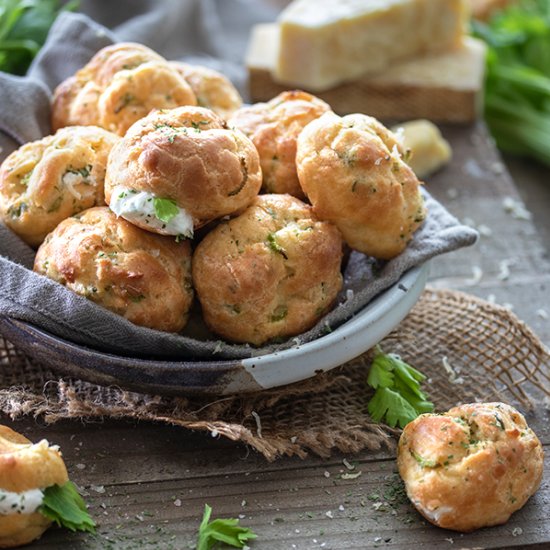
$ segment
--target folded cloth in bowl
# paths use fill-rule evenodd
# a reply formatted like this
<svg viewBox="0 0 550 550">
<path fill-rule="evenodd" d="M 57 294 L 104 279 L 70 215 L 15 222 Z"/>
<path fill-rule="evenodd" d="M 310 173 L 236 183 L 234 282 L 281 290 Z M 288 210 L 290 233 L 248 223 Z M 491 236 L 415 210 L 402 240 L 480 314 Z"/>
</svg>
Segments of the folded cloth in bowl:
<svg viewBox="0 0 550 550">
<path fill-rule="evenodd" d="M 35 252 L 0 224 L 0 314 L 30 323 L 66 340 L 106 352 L 129 356 L 142 356 L 184 360 L 244 358 L 290 347 L 296 343 L 295 339 L 258 348 L 221 342 L 214 337 L 199 338 L 193 336 L 193 324 L 181 334 L 165 333 L 137 326 L 50 280 L 31 271 Z M 4 101 L 0 110 L 0 129 L 17 144 L 36 139 L 49 133 L 49 92 L 53 86 L 87 62 L 96 51 L 113 42 L 114 38 L 109 32 L 83 15 L 63 14 L 52 28 L 48 40 L 26 78 L 0 74 L 0 87 Z M 436 256 L 474 243 L 477 237 L 475 230 L 461 224 L 439 203 L 423 190 L 429 215 L 403 253 L 390 261 L 380 264 L 361 254 L 353 252 L 346 267 L 344 287 L 337 306 L 309 331 L 298 336 L 301 343 L 311 341 L 326 333 L 327 327 L 334 329 L 364 307 L 375 296 L 397 282 L 404 273 Z"/>
</svg>

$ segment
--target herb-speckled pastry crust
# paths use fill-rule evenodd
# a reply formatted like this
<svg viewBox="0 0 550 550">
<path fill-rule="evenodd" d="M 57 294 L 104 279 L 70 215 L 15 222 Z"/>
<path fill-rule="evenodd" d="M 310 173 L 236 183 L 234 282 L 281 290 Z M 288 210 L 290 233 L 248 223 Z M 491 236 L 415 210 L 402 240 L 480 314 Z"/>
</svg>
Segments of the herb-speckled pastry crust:
<svg viewBox="0 0 550 550">
<path fill-rule="evenodd" d="M 300 185 L 296 170 L 296 141 L 300 133 L 307 124 L 330 110 L 330 106 L 320 99 L 306 92 L 297 90 L 283 92 L 266 103 L 259 103 L 239 109 L 228 122 L 229 125 L 238 128 L 251 138 L 259 153 L 263 176 L 263 191 L 267 193 L 287 193 L 302 199 L 306 196 Z"/>
<path fill-rule="evenodd" d="M 68 474 L 60 452 L 57 447 L 51 447 L 45 439 L 33 445 L 27 438 L 5 426 L 0 425 L 0 489 L 15 493 L 20 493 L 35 489 L 43 489 L 53 485 L 62 485 L 68 481 Z M 9 548 L 27 544 L 41 536 L 51 524 L 50 520 L 39 512 L 27 513 L 23 510 L 19 513 L 0 515 L 0 548 Z"/>
<path fill-rule="evenodd" d="M 193 297 L 191 281 L 191 251 L 189 242 L 176 242 L 174 238 L 164 237 L 145 231 L 116 216 L 106 207 L 97 207 L 86 211 L 61 223 L 46 239 L 38 251 L 35 260 L 34 270 L 64 285 L 71 290 L 88 298 L 138 325 L 165 331 L 176 332 L 182 329 L 186 324 Z"/>
<path fill-rule="evenodd" d="M 225 122 L 211 110 L 199 107 L 182 107 L 168 111 L 155 111 L 131 127 L 124 138 L 114 147 L 108 163 L 105 186 L 106 202 L 114 209 L 113 200 L 118 199 L 122 188 L 133 193 L 148 193 L 157 198 L 168 199 L 192 218 L 192 226 L 196 229 L 215 219 L 241 212 L 252 203 L 261 188 L 261 171 L 257 152 L 252 142 L 240 131 L 227 128 Z M 147 216 L 134 216 L 130 221 L 143 228 L 154 232 L 171 234 L 168 227 L 157 226 L 152 227 Z"/>
<path fill-rule="evenodd" d="M 62 220 L 83 210 L 98 205 L 104 205 L 104 183 L 107 159 L 112 147 L 121 138 L 101 128 L 92 126 L 74 126 L 59 130 L 56 134 L 24 145 L 9 155 L 0 168 L 0 215 L 5 224 L 31 246 L 39 246 L 44 239 Z"/>
<path fill-rule="evenodd" d="M 361 114 L 352 114 L 341 118 L 333 113 L 326 113 L 321 117 L 309 123 L 299 135 L 296 162 L 300 183 L 318 216 L 336 224 L 350 247 L 373 257 L 383 259 L 390 259 L 402 252 L 426 216 L 425 208 L 418 181 L 413 171 L 404 161 L 400 143 L 392 133 L 374 118 Z"/>
<path fill-rule="evenodd" d="M 153 108 L 168 109 L 183 105 L 196 105 L 196 98 L 190 86 L 174 67 L 165 59 L 145 46 L 133 43 L 120 43 L 103 48 L 78 72 L 61 83 L 54 92 L 52 108 L 52 127 L 56 129 L 72 125 L 98 125 L 122 136 L 134 122 L 147 115 Z"/>
<path fill-rule="evenodd" d="M 212 330 L 227 340 L 259 345 L 276 338 L 284 338 L 298 334 L 310 328 L 331 308 L 342 285 L 341 267 L 342 253 L 342 239 L 336 227 L 315 217 L 310 206 L 289 195 L 268 195 L 259 195 L 253 204 L 240 216 L 223 222 L 206 236 L 196 249 L 193 258 L 193 278 L 205 321 Z"/>
<path fill-rule="evenodd" d="M 517 410 L 503 403 L 475 403 L 456 407 L 441 415 L 425 414 L 420 416 L 405 427 L 400 439 L 398 449 L 398 468 L 406 486 L 408 496 L 419 512 L 431 522 L 443 528 L 466 532 L 483 527 L 505 523 L 512 513 L 520 509 L 540 485 L 543 471 L 543 452 L 541 443 Z"/>
<path fill-rule="evenodd" d="M 212 69 L 198 65 L 194 65 L 176 61 L 171 62 L 171 64 L 183 77 L 191 87 L 197 99 L 197 105 L 203 107 L 211 109 L 226 121 L 242 104 L 242 99 L 236 88 L 226 76 Z"/>
</svg>

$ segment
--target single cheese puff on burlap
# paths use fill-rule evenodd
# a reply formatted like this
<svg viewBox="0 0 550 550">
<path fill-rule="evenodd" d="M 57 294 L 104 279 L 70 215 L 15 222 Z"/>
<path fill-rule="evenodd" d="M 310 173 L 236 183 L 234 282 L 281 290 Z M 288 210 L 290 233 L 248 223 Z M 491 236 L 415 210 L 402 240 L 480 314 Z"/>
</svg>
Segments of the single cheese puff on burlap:
<svg viewBox="0 0 550 550">
<path fill-rule="evenodd" d="M 405 483 L 408 496 L 419 512 L 431 522 L 443 528 L 466 532 L 483 527 L 505 523 L 512 513 L 520 509 L 540 485 L 543 471 L 543 450 L 540 442 L 521 414 L 512 407 L 503 403 L 474 403 L 456 407 L 441 415 L 424 414 L 408 424 L 401 435 L 398 448 L 398 469 Z"/>
<path fill-rule="evenodd" d="M 307 124 L 330 110 L 330 106 L 320 99 L 308 93 L 298 90 L 283 92 L 268 102 L 245 107 L 238 110 L 228 122 L 229 126 L 234 126 L 251 138 L 259 153 L 263 176 L 263 191 L 267 193 L 287 193 L 302 199 L 306 196 L 300 185 L 296 171 L 296 141 L 300 133 Z"/>
<path fill-rule="evenodd" d="M 107 159 L 112 147 L 120 138 L 114 134 L 96 126 L 75 126 L 61 129 L 56 134 L 24 145 L 7 157 L 0 169 L 0 216 L 6 225 L 31 246 L 39 246 L 47 234 L 66 218 L 88 208 L 98 205 L 104 205 L 104 183 Z"/>
<path fill-rule="evenodd" d="M 426 211 L 419 187 L 420 183 L 412 170 L 403 160 L 404 153 L 396 137 L 376 119 L 362 114 L 354 114 L 340 117 L 333 113 L 326 113 L 321 117 L 309 123 L 299 136 L 296 160 L 299 180 L 318 217 L 332 222 L 339 228 L 346 242 L 352 248 L 379 259 L 390 259 L 402 252 L 426 216 Z"/>
<path fill-rule="evenodd" d="M 194 65 L 177 61 L 169 62 L 183 77 L 191 87 L 196 97 L 198 106 L 209 108 L 226 120 L 242 105 L 242 98 L 236 88 L 226 76 L 212 69 L 198 65 Z"/>
<path fill-rule="evenodd" d="M 174 67 L 162 57 L 143 45 L 131 43 L 119 43 L 104 48 L 95 54 L 88 64 L 71 77 L 62 82 L 54 92 L 52 108 L 52 127 L 56 129 L 72 125 L 97 125 L 122 136 L 132 124 L 149 113 L 154 108 L 170 109 L 182 105 L 196 105 L 196 98 L 190 86 Z"/>
<path fill-rule="evenodd" d="M 341 264 L 343 243 L 336 226 L 315 218 L 310 206 L 289 195 L 268 195 L 259 195 L 252 206 L 239 216 L 222 223 L 207 235 L 196 249 L 193 258 L 193 279 L 206 323 L 215 332 L 227 340 L 260 345 L 275 338 L 286 338 L 300 333 L 310 328 L 331 308 L 342 285 Z"/>
<path fill-rule="evenodd" d="M 191 281 L 191 249 L 188 241 L 178 243 L 172 238 L 164 237 L 142 230 L 117 216 L 106 207 L 97 207 L 65 220 L 49 235 L 38 251 L 35 259 L 34 270 L 64 285 L 71 290 L 124 317 L 135 324 L 163 331 L 176 332 L 182 329 L 186 324 L 193 297 Z"/>
<path fill-rule="evenodd" d="M 142 228 L 159 233 L 192 237 L 193 230 L 224 216 L 239 213 L 252 203 L 261 186 L 261 171 L 257 152 L 252 142 L 240 131 L 227 128 L 225 122 L 211 110 L 199 107 L 181 107 L 168 111 L 155 111 L 132 126 L 109 157 L 105 188 L 106 201 L 114 212 Z M 169 219 L 152 208 L 159 200 L 171 202 L 174 216 Z"/>
<path fill-rule="evenodd" d="M 0 489 L 13 493 L 22 493 L 33 490 L 42 490 L 53 485 L 64 485 L 68 480 L 68 474 L 60 452 L 57 447 L 49 445 L 47 441 L 43 440 L 36 444 L 32 444 L 27 438 L 5 426 L 0 425 Z M 52 522 L 38 511 L 27 513 L 24 509 L 14 513 L 0 515 L 0 548 L 9 548 L 23 545 L 29 543 L 42 535 Z"/>
</svg>

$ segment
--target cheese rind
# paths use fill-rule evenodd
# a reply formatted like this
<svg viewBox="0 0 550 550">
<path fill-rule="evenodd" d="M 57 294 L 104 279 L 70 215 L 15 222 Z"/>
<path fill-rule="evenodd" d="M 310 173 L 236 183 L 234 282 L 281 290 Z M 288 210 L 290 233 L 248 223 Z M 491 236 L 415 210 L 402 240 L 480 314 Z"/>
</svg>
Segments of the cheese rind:
<svg viewBox="0 0 550 550">
<path fill-rule="evenodd" d="M 383 70 L 393 62 L 414 57 L 421 54 L 450 50 L 459 46 L 467 15 L 466 5 L 463 0 L 338 0 L 297 0 L 289 5 L 279 16 L 280 45 L 274 71 L 275 80 L 282 83 L 303 87 L 313 91 L 321 91 L 365 74 L 372 74 Z"/>
<path fill-rule="evenodd" d="M 423 56 L 396 64 L 379 74 L 361 77 L 355 81 L 345 83 L 316 95 L 331 105 L 332 109 L 340 114 L 363 112 L 381 119 L 402 120 L 416 118 L 427 118 L 433 121 L 446 122 L 469 122 L 476 119 L 480 112 L 484 74 L 486 48 L 483 42 L 465 35 L 459 47 L 453 51 Z M 253 28 L 246 57 L 246 64 L 249 70 L 250 94 L 252 101 L 266 101 L 289 88 L 274 81 L 273 73 L 278 53 L 279 28 L 277 24 L 260 24 Z"/>
</svg>

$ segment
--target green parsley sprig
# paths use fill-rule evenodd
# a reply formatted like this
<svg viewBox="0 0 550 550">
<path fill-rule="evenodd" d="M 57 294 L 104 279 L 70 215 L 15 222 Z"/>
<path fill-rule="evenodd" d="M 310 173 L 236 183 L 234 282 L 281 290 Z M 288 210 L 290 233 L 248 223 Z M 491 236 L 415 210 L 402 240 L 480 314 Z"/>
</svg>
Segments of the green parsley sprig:
<svg viewBox="0 0 550 550">
<path fill-rule="evenodd" d="M 210 521 L 212 509 L 207 503 L 205 507 L 202 521 L 200 525 L 196 550 L 210 550 L 216 543 L 221 542 L 236 548 L 242 548 L 246 545 L 247 541 L 257 538 L 257 535 L 247 528 L 241 527 L 238 519 L 217 519 Z"/>
<path fill-rule="evenodd" d="M 156 217 L 160 220 L 166 223 L 170 222 L 178 213 L 179 211 L 175 200 L 172 199 L 160 198 L 157 197 L 153 199 L 153 203 Z"/>
<path fill-rule="evenodd" d="M 420 383 L 424 381 L 426 377 L 417 370 L 400 359 L 397 355 L 384 353 L 380 347 L 376 345 L 374 358 L 367 379 L 367 384 L 376 391 L 368 404 L 368 411 L 373 420 L 377 422 L 383 420 L 392 427 L 398 426 L 403 427 L 422 413 L 432 412 L 434 407 L 420 388 Z"/>
<path fill-rule="evenodd" d="M 74 10 L 79 4 L 79 0 L 72 0 L 64 4 L 58 0 L 0 0 L 0 71 L 21 75 L 25 74 L 29 65 L 44 43 L 51 26 L 61 11 Z"/>
<path fill-rule="evenodd" d="M 95 533 L 96 524 L 90 516 L 87 510 L 86 505 L 75 486 L 71 481 L 67 481 L 64 485 L 55 485 L 48 487 L 43 491 L 44 495 L 42 504 L 39 509 L 40 513 L 54 522 L 58 525 L 66 528 L 72 531 L 83 531 Z"/>
<path fill-rule="evenodd" d="M 485 118 L 499 148 L 511 153 L 533 157 L 550 165 L 550 61 L 550 5 L 548 0 L 521 0 L 493 16 L 488 23 L 472 20 L 472 33 L 487 43 L 488 47 L 484 104 Z"/>
</svg>

